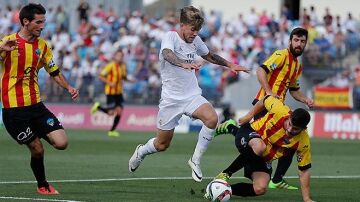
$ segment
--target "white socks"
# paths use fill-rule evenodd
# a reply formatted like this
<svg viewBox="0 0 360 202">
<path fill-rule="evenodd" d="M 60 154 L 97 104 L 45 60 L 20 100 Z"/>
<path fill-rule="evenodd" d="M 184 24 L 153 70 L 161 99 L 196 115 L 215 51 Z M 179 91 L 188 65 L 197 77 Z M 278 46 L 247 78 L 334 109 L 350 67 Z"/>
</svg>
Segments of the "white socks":
<svg viewBox="0 0 360 202">
<path fill-rule="evenodd" d="M 207 149 L 209 144 L 213 138 L 213 133 L 214 129 L 211 129 L 203 125 L 199 133 L 198 137 L 198 141 L 196 145 L 194 153 L 192 157 L 192 161 L 196 164 L 200 164 L 200 161 L 203 154 Z"/>
<path fill-rule="evenodd" d="M 148 140 L 148 142 L 139 148 L 139 155 L 144 156 L 158 152 L 155 147 L 154 144 L 154 142 L 155 138 L 151 138 L 153 139 Z"/>
</svg>

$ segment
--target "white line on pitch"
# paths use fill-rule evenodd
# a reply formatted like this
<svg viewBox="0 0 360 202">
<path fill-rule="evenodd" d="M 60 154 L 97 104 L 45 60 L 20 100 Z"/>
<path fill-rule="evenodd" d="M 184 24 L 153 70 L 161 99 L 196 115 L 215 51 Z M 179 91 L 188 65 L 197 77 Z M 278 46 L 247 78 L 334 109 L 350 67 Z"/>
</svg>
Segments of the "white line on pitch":
<svg viewBox="0 0 360 202">
<path fill-rule="evenodd" d="M 92 179 L 62 180 L 49 180 L 48 182 L 62 183 L 71 182 L 96 182 L 117 181 L 132 181 L 153 180 L 188 180 L 193 179 L 190 177 L 146 177 L 142 178 L 119 178 L 99 179 Z M 311 176 L 311 178 L 316 179 L 359 179 L 360 175 L 351 175 L 347 176 Z M 36 183 L 36 181 L 0 181 L 0 184 L 25 184 Z M 298 178 L 298 176 L 287 176 L 284 178 Z M 244 177 L 233 177 L 230 179 L 244 179 Z M 213 177 L 204 177 L 204 179 L 213 179 Z"/>
<path fill-rule="evenodd" d="M 12 197 L 0 196 L 0 199 L 5 199 L 20 200 L 41 201 L 45 201 L 60 202 L 83 202 L 81 201 L 69 200 L 53 199 L 47 199 L 37 198 L 33 198 L 17 197 Z"/>
</svg>

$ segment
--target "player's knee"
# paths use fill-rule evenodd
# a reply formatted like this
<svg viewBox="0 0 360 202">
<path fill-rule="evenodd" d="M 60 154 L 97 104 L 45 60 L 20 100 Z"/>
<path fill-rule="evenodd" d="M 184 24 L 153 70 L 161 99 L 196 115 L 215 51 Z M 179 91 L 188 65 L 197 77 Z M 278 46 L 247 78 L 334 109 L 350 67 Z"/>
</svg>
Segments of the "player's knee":
<svg viewBox="0 0 360 202">
<path fill-rule="evenodd" d="M 260 156 L 265 152 L 266 148 L 266 144 L 259 138 L 254 138 L 249 141 L 249 145 L 253 150 L 256 155 Z"/>
<path fill-rule="evenodd" d="M 57 142 L 53 145 L 54 147 L 55 148 L 59 150 L 65 150 L 67 148 L 68 144 L 68 142 L 66 141 L 59 141 L 61 142 Z"/>
<path fill-rule="evenodd" d="M 255 186 L 254 184 L 254 193 L 255 191 L 256 195 L 260 196 L 258 195 L 264 195 L 267 191 L 267 186 L 259 185 Z"/>
<path fill-rule="evenodd" d="M 118 107 L 116 111 L 116 113 L 119 117 L 122 113 L 122 108 L 120 107 Z"/>
<path fill-rule="evenodd" d="M 218 123 L 218 117 L 216 116 L 212 116 L 211 118 L 207 119 L 204 123 L 205 126 L 211 129 L 215 129 Z"/>
</svg>

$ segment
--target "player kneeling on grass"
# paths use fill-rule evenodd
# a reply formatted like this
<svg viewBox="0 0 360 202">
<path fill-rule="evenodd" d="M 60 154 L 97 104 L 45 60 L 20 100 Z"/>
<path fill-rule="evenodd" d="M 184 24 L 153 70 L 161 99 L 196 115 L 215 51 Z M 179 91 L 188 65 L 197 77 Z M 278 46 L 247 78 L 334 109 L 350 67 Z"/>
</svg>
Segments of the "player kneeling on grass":
<svg viewBox="0 0 360 202">
<path fill-rule="evenodd" d="M 297 155 L 300 182 L 303 200 L 307 202 L 312 201 L 310 197 L 310 176 L 311 158 L 310 141 L 306 127 L 310 120 L 310 115 L 306 110 L 299 108 L 293 111 L 276 98 L 271 96 L 266 96 L 261 100 L 243 117 L 239 119 L 240 128 L 238 127 L 236 121 L 232 120 L 227 121 L 217 127 L 215 136 L 229 133 L 235 135 L 235 144 L 240 154 L 232 163 L 229 167 L 216 176 L 217 179 L 229 180 L 232 174 L 236 172 L 239 167 L 244 169 L 245 176 L 252 180 L 254 184 L 246 183 L 237 183 L 231 185 L 233 195 L 244 196 L 258 196 L 266 193 L 272 170 L 271 162 L 285 155 L 289 152 L 295 151 Z M 264 108 L 268 111 L 265 116 L 251 123 L 249 123 L 252 118 Z"/>
</svg>

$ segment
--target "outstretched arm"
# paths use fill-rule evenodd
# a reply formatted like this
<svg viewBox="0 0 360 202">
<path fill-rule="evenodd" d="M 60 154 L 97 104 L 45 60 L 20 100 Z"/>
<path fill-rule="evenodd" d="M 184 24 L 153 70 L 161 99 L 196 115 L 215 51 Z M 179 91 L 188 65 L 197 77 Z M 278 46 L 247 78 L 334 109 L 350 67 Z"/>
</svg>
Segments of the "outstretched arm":
<svg viewBox="0 0 360 202">
<path fill-rule="evenodd" d="M 190 63 L 185 63 L 187 62 L 177 57 L 173 51 L 169 49 L 166 48 L 162 50 L 162 54 L 165 60 L 172 64 L 183 68 L 186 69 L 190 70 L 195 69 L 199 69 L 201 65 L 202 64 Z"/>
<path fill-rule="evenodd" d="M 240 117 L 238 121 L 240 125 L 242 125 L 251 121 L 255 115 L 262 111 L 262 109 L 263 111 L 265 107 L 264 104 L 264 100 L 269 96 L 265 96 L 265 97 L 257 102 L 250 110 L 247 114 L 242 117 Z"/>
<path fill-rule="evenodd" d="M 78 96 L 79 94 L 78 90 L 69 85 L 65 78 L 61 72 L 60 71 L 57 75 L 53 76 L 53 78 L 59 86 L 63 87 L 63 88 L 67 89 L 67 90 L 71 96 L 74 101 Z"/>
<path fill-rule="evenodd" d="M 268 95 L 269 95 L 279 98 L 279 96 L 278 96 L 273 92 L 272 91 L 267 79 L 267 73 L 262 67 L 258 67 L 256 70 L 256 74 L 260 84 L 263 89 L 265 90 L 267 96 Z"/>
<path fill-rule="evenodd" d="M 243 72 L 249 73 L 249 70 L 246 68 L 239 65 L 234 64 L 228 61 L 222 57 L 218 55 L 211 52 L 210 52 L 206 55 L 202 56 L 202 58 L 214 64 L 219 64 L 217 65 L 225 66 L 229 68 L 233 71 L 236 72 L 245 71 Z"/>
<path fill-rule="evenodd" d="M 303 92 L 299 90 L 295 90 L 295 91 L 290 90 L 290 93 L 295 100 L 296 98 L 296 100 L 305 104 L 310 108 L 312 108 L 314 105 L 314 101 L 310 98 L 306 97 Z"/>
</svg>

